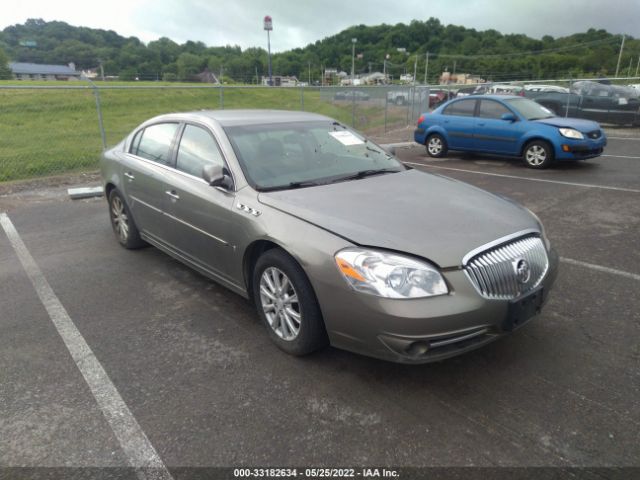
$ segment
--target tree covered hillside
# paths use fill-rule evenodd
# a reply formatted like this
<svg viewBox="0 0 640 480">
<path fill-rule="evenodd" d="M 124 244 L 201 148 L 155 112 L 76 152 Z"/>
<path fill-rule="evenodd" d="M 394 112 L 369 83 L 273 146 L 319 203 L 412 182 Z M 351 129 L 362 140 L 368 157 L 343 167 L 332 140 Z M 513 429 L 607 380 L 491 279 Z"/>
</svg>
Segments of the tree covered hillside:
<svg viewBox="0 0 640 480">
<path fill-rule="evenodd" d="M 596 76 L 612 76 L 615 71 L 622 36 L 591 28 L 584 33 L 558 38 L 547 36 L 537 39 L 518 34 L 504 35 L 494 30 L 479 31 L 455 25 L 444 25 L 433 17 L 425 21 L 415 20 L 408 24 L 368 26 L 358 25 L 304 47 L 273 55 L 273 73 L 281 75 L 294 75 L 303 80 L 318 81 L 322 67 L 351 72 L 351 38 L 357 38 L 355 72 L 383 71 L 385 59 L 387 71 L 396 78 L 402 73 L 413 73 L 417 61 L 418 80 L 424 79 L 426 55 L 429 51 L 429 82 L 434 83 L 443 70 L 474 74 L 489 80 L 498 80 Z M 112 31 L 72 26 L 64 22 L 29 19 L 22 25 L 9 26 L 0 32 L 0 50 L 4 50 L 11 61 L 60 64 L 75 63 L 78 69 L 97 68 L 101 63 L 106 75 L 118 76 L 124 80 L 137 78 L 144 79 L 188 80 L 206 68 L 217 74 L 223 69 L 225 80 L 252 83 L 267 72 L 267 51 L 257 46 L 243 50 L 237 46 L 208 46 L 201 42 L 188 41 L 181 45 L 165 37 L 145 44 L 135 37 L 124 37 Z M 634 74 L 640 51 L 640 41 L 627 36 L 621 67 L 621 75 Z"/>
</svg>

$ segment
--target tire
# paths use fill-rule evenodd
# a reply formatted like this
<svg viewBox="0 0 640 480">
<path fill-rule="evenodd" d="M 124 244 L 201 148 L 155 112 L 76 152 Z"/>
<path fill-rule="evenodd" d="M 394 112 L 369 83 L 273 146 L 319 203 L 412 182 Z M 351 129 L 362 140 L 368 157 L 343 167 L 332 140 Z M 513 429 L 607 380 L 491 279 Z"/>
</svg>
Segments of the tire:
<svg viewBox="0 0 640 480">
<path fill-rule="evenodd" d="M 113 231 L 118 241 L 124 248 L 133 249 L 144 247 L 146 244 L 140 237 L 139 232 L 128 207 L 123 197 L 118 190 L 114 189 L 110 192 L 108 200 L 109 206 L 109 214 Z"/>
<path fill-rule="evenodd" d="M 302 356 L 324 347 L 329 343 L 320 309 L 312 287 L 306 275 L 298 263 L 289 255 L 281 249 L 275 248 L 265 252 L 257 261 L 254 269 L 252 286 L 253 296 L 257 311 L 274 343 L 282 350 L 291 355 Z"/>
<path fill-rule="evenodd" d="M 551 146 L 548 142 L 540 140 L 536 140 L 529 143 L 524 147 L 522 157 L 523 161 L 529 168 L 542 169 L 549 167 L 554 162 L 554 152 Z"/>
<path fill-rule="evenodd" d="M 444 157 L 447 153 L 448 149 L 446 141 L 440 134 L 432 134 L 427 137 L 425 144 L 426 150 L 428 155 L 435 158 L 439 158 Z"/>
</svg>

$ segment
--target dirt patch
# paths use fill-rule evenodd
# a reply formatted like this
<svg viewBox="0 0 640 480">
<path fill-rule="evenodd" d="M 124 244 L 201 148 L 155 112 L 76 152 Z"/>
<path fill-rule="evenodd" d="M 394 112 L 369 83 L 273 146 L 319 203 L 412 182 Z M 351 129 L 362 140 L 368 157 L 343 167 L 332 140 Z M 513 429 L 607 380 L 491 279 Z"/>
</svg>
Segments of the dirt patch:
<svg viewBox="0 0 640 480">
<path fill-rule="evenodd" d="M 45 188 L 81 186 L 96 186 L 100 184 L 100 173 L 97 171 L 90 171 L 92 172 L 72 173 L 62 175 L 15 181 L 0 183 L 0 196 L 7 196 L 18 193 L 29 192 L 36 192 Z"/>
</svg>

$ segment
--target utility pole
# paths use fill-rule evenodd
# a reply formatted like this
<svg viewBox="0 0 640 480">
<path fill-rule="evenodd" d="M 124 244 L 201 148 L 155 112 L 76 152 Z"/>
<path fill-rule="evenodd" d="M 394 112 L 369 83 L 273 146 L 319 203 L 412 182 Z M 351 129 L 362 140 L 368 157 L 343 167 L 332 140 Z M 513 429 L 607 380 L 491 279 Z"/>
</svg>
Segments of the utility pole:
<svg viewBox="0 0 640 480">
<path fill-rule="evenodd" d="M 426 52 L 425 61 L 426 61 L 425 65 L 424 84 L 427 85 L 428 73 L 429 54 L 429 52 Z"/>
<path fill-rule="evenodd" d="M 619 69 L 623 51 L 625 40 L 625 36 L 623 33 L 622 40 L 619 55 L 615 74 L 615 78 L 617 78 L 618 77 Z"/>
<path fill-rule="evenodd" d="M 355 45 L 357 41 L 357 38 L 352 38 L 352 63 L 351 76 L 352 82 L 351 81 L 352 86 L 354 84 L 355 72 Z"/>
<path fill-rule="evenodd" d="M 311 64 L 309 61 L 308 66 L 308 84 L 310 87 L 311 83 Z"/>
<path fill-rule="evenodd" d="M 417 68 L 418 60 L 418 56 L 416 53 L 414 67 L 413 82 L 414 86 L 416 85 L 417 81 Z"/>
<path fill-rule="evenodd" d="M 633 60 L 631 57 L 630 60 L 628 71 L 627 77 L 631 77 L 632 62 Z"/>
<path fill-rule="evenodd" d="M 635 72 L 635 77 L 638 77 L 640 66 L 640 55 L 639 55 L 637 64 Z"/>
</svg>

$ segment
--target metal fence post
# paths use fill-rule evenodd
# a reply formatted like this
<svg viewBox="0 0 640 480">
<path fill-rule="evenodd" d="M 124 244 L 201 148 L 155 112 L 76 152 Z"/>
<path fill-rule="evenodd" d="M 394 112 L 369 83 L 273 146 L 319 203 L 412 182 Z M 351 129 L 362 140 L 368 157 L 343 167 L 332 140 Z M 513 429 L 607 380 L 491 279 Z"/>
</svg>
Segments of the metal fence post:
<svg viewBox="0 0 640 480">
<path fill-rule="evenodd" d="M 572 79 L 569 79 L 569 91 L 567 95 L 567 99 L 565 113 L 565 118 L 568 117 L 570 100 L 571 96 Z"/>
<path fill-rule="evenodd" d="M 88 80 L 89 83 L 92 88 L 95 98 L 96 104 L 96 109 L 98 117 L 99 127 L 102 141 L 103 151 L 107 149 L 106 134 L 104 129 L 103 118 L 101 110 L 101 105 L 99 91 L 97 86 L 92 82 Z"/>
<path fill-rule="evenodd" d="M 387 126 L 388 108 L 388 92 L 385 87 L 383 91 L 385 100 L 384 117 L 384 131 L 386 134 L 387 130 Z"/>
<path fill-rule="evenodd" d="M 355 96 L 355 92 L 352 88 L 351 90 L 349 90 L 352 94 L 352 127 L 355 128 L 356 128 L 355 117 L 356 103 Z"/>
</svg>

